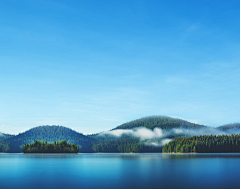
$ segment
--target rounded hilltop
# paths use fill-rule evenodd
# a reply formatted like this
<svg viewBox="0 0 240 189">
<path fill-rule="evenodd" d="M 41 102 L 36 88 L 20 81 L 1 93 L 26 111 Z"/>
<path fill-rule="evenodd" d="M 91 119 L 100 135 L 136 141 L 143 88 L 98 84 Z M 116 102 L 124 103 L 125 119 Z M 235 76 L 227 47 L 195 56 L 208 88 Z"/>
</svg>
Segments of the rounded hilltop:
<svg viewBox="0 0 240 189">
<path fill-rule="evenodd" d="M 156 127 L 167 130 L 174 128 L 184 128 L 188 129 L 190 128 L 194 129 L 198 129 L 206 127 L 206 126 L 194 123 L 189 122 L 178 118 L 174 118 L 166 116 L 156 115 L 155 116 L 151 116 L 145 117 L 128 122 L 120 125 L 113 129 L 113 130 L 120 129 L 131 129 L 137 127 L 144 127 L 148 128 L 152 130 Z"/>
<path fill-rule="evenodd" d="M 58 126 L 54 125 L 52 126 L 47 125 L 43 126 L 38 126 L 17 135 L 6 140 L 10 145 L 10 153 L 11 151 L 18 152 L 22 152 L 21 147 L 26 144 L 29 143 L 34 143 L 36 140 L 45 141 L 52 143 L 55 141 L 61 142 L 59 141 L 65 140 L 69 143 L 74 143 L 78 145 L 80 150 L 80 151 L 87 152 L 90 148 L 91 150 L 91 144 L 95 139 L 92 138 L 84 135 L 64 126 Z"/>
</svg>

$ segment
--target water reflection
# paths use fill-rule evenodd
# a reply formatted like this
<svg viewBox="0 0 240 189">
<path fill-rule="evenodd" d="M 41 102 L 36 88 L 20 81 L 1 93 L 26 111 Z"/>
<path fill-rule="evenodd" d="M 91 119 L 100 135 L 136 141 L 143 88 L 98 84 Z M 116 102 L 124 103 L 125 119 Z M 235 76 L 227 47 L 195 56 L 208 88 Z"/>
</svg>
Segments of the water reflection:
<svg viewBox="0 0 240 189">
<path fill-rule="evenodd" d="M 33 153 L 31 154 L 24 154 L 22 155 L 26 158 L 78 158 L 78 154 L 60 154 L 56 153 L 58 154 L 54 154 L 48 153 L 49 154 L 45 153 L 47 154 L 41 153 L 42 154 L 35 153 L 37 154 Z"/>
<path fill-rule="evenodd" d="M 0 188 L 71 188 L 117 188 L 140 188 L 138 189 L 147 188 L 192 188 L 196 189 L 201 188 L 239 188 L 240 182 L 238 176 L 240 173 L 240 154 L 162 154 L 160 153 L 152 154 L 83 154 L 0 154 Z"/>
<path fill-rule="evenodd" d="M 162 156 L 162 158 L 173 159 L 183 159 L 192 158 L 190 159 L 195 158 L 240 158 L 240 153 L 181 153 L 171 154 L 163 153 Z"/>
</svg>

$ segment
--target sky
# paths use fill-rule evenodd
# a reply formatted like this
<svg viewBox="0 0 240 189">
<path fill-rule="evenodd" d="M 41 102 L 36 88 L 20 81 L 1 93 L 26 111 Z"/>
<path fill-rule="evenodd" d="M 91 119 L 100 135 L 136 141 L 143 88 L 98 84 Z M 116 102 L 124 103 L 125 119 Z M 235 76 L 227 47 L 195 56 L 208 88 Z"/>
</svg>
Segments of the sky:
<svg viewBox="0 0 240 189">
<path fill-rule="evenodd" d="M 91 0 L 87 1 L 77 0 L 68 1 L 62 0 L 9 0 L 0 2 L 0 132 L 16 134 L 41 125 L 60 125 L 68 127 L 82 133 L 96 133 L 109 130 L 123 123 L 143 117 L 154 115 L 161 115 L 184 119 L 192 122 L 214 127 L 230 123 L 240 122 L 240 19 L 240 1 L 213 1 L 203 0 L 199 1 L 185 0 L 179 1 L 167 0 L 163 1 L 159 0 Z"/>
</svg>

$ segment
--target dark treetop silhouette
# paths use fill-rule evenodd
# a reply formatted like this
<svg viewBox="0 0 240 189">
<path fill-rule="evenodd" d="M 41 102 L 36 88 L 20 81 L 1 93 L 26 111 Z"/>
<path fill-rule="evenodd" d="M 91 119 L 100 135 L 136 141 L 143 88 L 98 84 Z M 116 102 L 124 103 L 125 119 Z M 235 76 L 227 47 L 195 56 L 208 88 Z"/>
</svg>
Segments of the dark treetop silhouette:
<svg viewBox="0 0 240 189">
<path fill-rule="evenodd" d="M 41 142 L 40 140 L 36 140 L 34 144 L 25 144 L 23 147 L 23 152 L 26 153 L 78 153 L 79 151 L 79 147 L 75 144 L 67 143 L 66 140 L 59 141 L 61 142 L 56 141 L 53 143 Z"/>
</svg>

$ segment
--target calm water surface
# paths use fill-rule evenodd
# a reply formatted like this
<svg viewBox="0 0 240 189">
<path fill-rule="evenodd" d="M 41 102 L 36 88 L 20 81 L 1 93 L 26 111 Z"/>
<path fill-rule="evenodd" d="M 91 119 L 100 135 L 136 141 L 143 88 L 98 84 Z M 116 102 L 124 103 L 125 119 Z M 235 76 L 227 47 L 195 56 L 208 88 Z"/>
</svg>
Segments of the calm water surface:
<svg viewBox="0 0 240 189">
<path fill-rule="evenodd" d="M 187 189 L 210 188 L 240 188 L 240 154 L 0 154 L 0 188 L 29 188 L 33 189 L 44 188 L 103 188 L 105 189 L 122 188 L 126 189 L 131 188 L 181 188 Z"/>
</svg>

